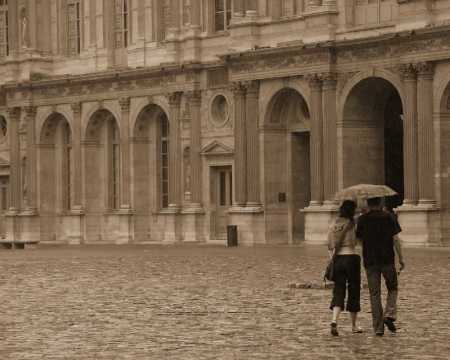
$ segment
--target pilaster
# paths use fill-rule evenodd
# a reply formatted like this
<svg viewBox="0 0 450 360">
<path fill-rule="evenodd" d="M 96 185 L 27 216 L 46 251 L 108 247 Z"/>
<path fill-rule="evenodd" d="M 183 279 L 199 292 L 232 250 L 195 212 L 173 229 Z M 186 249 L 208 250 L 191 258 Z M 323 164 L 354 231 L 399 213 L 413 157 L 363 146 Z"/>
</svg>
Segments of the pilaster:
<svg viewBox="0 0 450 360">
<path fill-rule="evenodd" d="M 311 172 L 311 201 L 310 206 L 318 206 L 322 205 L 323 199 L 323 165 L 322 161 L 323 141 L 323 126 L 322 103 L 322 81 L 319 76 L 313 75 L 308 78 L 311 94 L 311 133 L 310 150 Z"/>
<path fill-rule="evenodd" d="M 73 116 L 72 137 L 73 159 L 74 159 L 73 168 L 74 173 L 73 178 L 74 187 L 72 211 L 81 213 L 83 208 L 82 193 L 82 160 L 81 137 L 81 121 L 82 103 L 77 102 L 71 104 L 71 107 Z"/>
<path fill-rule="evenodd" d="M 259 81 L 249 81 L 244 84 L 246 91 L 246 110 L 245 119 L 246 141 L 246 159 L 247 177 L 246 181 L 247 191 L 247 206 L 260 206 L 260 197 L 259 158 L 258 114 L 259 102 Z"/>
<path fill-rule="evenodd" d="M 26 153 L 27 155 L 26 182 L 26 203 L 25 210 L 28 215 L 36 214 L 37 209 L 36 202 L 36 189 L 37 169 L 36 165 L 37 161 L 36 154 L 35 123 L 36 113 L 36 107 L 32 106 L 28 106 L 23 109 L 25 114 L 26 126 Z"/>
<path fill-rule="evenodd" d="M 323 123 L 323 163 L 324 199 L 326 204 L 335 204 L 334 197 L 337 190 L 337 140 L 336 95 L 337 77 L 335 73 L 327 73 L 323 75 Z"/>
<path fill-rule="evenodd" d="M 404 158 L 404 198 L 403 205 L 412 205 L 416 204 L 418 199 L 417 164 L 418 151 L 417 150 L 417 74 L 416 70 L 412 64 L 407 64 L 401 68 L 405 90 L 404 130 L 403 154 Z"/>
<path fill-rule="evenodd" d="M 435 194 L 434 175 L 435 171 L 434 166 L 434 147 L 433 143 L 434 139 L 433 132 L 433 87 L 434 67 L 432 63 L 427 62 L 417 64 L 417 71 L 418 77 L 417 86 L 418 90 L 417 94 L 418 104 L 417 110 L 418 114 L 418 152 L 419 174 L 419 205 L 435 205 Z"/>
<path fill-rule="evenodd" d="M 130 97 L 123 97 L 119 99 L 119 103 L 121 110 L 120 132 L 121 146 L 120 145 L 121 153 L 121 170 L 122 174 L 121 189 L 121 204 L 120 209 L 126 211 L 131 210 L 131 172 L 130 149 L 130 128 L 129 124 L 130 108 Z"/>
<path fill-rule="evenodd" d="M 10 207 L 9 212 L 12 214 L 18 213 L 20 209 L 20 183 L 21 175 L 20 177 L 21 169 L 20 142 L 19 131 L 19 125 L 21 110 L 18 106 L 12 108 L 8 108 L 8 135 L 10 150 Z"/>
<path fill-rule="evenodd" d="M 169 209 L 176 211 L 180 210 L 181 200 L 181 188 L 180 183 L 181 179 L 181 151 L 180 128 L 180 109 L 182 92 L 175 92 L 168 95 L 170 110 L 169 133 Z"/>
<path fill-rule="evenodd" d="M 247 161 L 246 126 L 246 106 L 245 97 L 246 91 L 242 83 L 237 82 L 232 85 L 232 89 L 234 98 L 234 126 L 235 148 L 235 168 L 234 172 L 235 190 L 235 205 L 241 206 L 245 206 L 247 199 L 247 185 L 246 181 L 247 177 Z"/>
</svg>

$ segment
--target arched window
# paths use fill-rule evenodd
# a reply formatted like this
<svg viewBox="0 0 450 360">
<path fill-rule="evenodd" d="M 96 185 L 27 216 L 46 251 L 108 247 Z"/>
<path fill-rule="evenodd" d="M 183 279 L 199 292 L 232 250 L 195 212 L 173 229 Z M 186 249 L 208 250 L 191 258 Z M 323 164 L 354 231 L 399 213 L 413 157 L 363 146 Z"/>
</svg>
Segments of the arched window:
<svg viewBox="0 0 450 360">
<path fill-rule="evenodd" d="M 161 200 L 161 208 L 167 208 L 169 204 L 169 125 L 167 117 L 165 114 L 161 114 L 159 123 L 160 129 L 159 134 L 160 132 L 160 178 Z"/>
<path fill-rule="evenodd" d="M 111 119 L 108 123 L 108 135 L 110 140 L 109 143 L 110 144 L 109 149 L 110 159 L 109 170 L 110 174 L 109 178 L 110 184 L 109 188 L 110 190 L 109 202 L 110 208 L 116 210 L 120 208 L 120 174 L 121 170 L 120 149 L 120 139 L 119 130 L 117 125 L 114 119 Z"/>
<path fill-rule="evenodd" d="M 392 21 L 393 17 L 395 2 L 394 0 L 355 0 L 355 24 L 356 26 L 377 24 Z"/>
<path fill-rule="evenodd" d="M 62 125 L 62 148 L 61 146 L 62 154 L 62 192 L 63 190 L 62 198 L 62 202 L 63 210 L 67 211 L 71 209 L 72 205 L 73 174 L 72 167 L 73 169 L 72 158 L 72 139 L 70 126 L 66 120 Z"/>
<path fill-rule="evenodd" d="M 217 32 L 224 31 L 228 30 L 231 20 L 232 13 L 231 0 L 215 0 L 214 17 L 214 30 Z"/>
<path fill-rule="evenodd" d="M 9 26 L 8 21 L 8 0 L 0 0 L 0 59 L 8 56 L 9 54 L 9 40 L 8 31 Z"/>
<path fill-rule="evenodd" d="M 74 56 L 80 54 L 81 50 L 81 9 L 80 0 L 70 0 L 67 4 L 67 47 L 69 56 Z"/>
<path fill-rule="evenodd" d="M 129 0 L 115 0 L 115 48 L 124 48 L 128 47 L 129 43 L 130 18 L 129 15 Z"/>
</svg>

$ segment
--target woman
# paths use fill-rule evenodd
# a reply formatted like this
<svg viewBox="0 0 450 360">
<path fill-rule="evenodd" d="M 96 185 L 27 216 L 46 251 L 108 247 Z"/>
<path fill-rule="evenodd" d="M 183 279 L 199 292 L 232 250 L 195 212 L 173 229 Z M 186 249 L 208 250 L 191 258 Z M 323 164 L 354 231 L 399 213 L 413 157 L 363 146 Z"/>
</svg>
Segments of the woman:
<svg viewBox="0 0 450 360">
<path fill-rule="evenodd" d="M 333 312 L 331 327 L 331 334 L 335 336 L 339 336 L 337 325 L 340 313 L 344 308 L 344 303 L 346 292 L 346 288 L 348 288 L 348 294 L 346 310 L 350 312 L 352 324 L 352 333 L 361 333 L 362 331 L 357 325 L 357 315 L 360 310 L 360 286 L 361 282 L 360 271 L 360 256 L 356 253 L 355 249 L 357 242 L 355 235 L 355 225 L 354 218 L 356 206 L 355 202 L 346 199 L 339 208 L 339 215 L 331 226 L 328 235 L 328 246 L 331 256 L 336 253 L 334 265 L 334 281 L 333 296 L 330 307 Z"/>
</svg>

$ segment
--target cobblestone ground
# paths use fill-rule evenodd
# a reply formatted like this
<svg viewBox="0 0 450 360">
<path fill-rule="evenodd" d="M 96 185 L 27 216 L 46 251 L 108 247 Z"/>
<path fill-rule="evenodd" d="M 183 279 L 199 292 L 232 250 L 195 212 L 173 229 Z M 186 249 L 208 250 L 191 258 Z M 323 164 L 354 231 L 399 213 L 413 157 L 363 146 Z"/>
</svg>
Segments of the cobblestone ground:
<svg viewBox="0 0 450 360">
<path fill-rule="evenodd" d="M 450 290 L 450 250 L 406 250 L 407 268 L 400 278 L 398 334 L 377 338 L 372 335 L 367 290 L 363 291 L 361 325 L 365 330 L 364 334 L 351 335 L 349 318 L 345 313 L 340 325 L 341 337 L 333 338 L 329 334 L 330 313 L 327 308 L 331 290 L 315 289 L 289 289 L 288 284 L 294 282 L 319 282 L 326 259 L 325 249 L 321 247 L 280 247 L 228 248 L 201 246 L 83 246 L 79 247 L 42 247 L 26 250 L 0 250 L 0 359 L 184 359 L 406 359 L 450 359 Z"/>
</svg>

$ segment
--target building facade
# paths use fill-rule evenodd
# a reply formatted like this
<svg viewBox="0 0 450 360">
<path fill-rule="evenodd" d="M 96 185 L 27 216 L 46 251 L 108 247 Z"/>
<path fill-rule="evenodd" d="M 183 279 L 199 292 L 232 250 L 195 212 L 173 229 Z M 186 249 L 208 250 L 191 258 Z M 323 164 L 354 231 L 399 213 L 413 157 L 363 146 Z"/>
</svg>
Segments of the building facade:
<svg viewBox="0 0 450 360">
<path fill-rule="evenodd" d="M 238 225 L 239 243 L 324 243 L 329 222 L 336 213 L 335 191 L 357 183 L 388 184 L 399 193 L 396 203 L 406 245 L 441 246 L 450 244 L 450 0 L 5 0 L 0 0 L 0 231 L 3 239 L 55 243 L 121 243 L 224 242 L 227 224 Z"/>
</svg>

